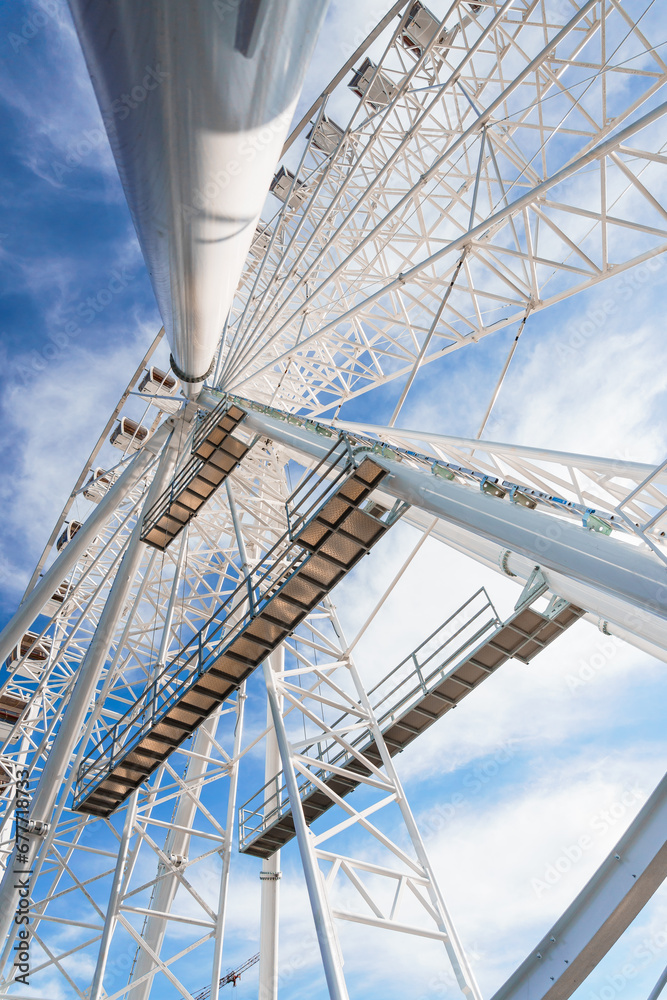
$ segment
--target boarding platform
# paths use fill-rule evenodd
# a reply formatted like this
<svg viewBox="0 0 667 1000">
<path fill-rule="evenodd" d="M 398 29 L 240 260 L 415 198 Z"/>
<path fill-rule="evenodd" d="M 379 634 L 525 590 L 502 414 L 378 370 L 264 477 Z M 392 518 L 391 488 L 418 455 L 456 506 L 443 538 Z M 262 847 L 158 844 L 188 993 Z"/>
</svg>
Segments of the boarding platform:
<svg viewBox="0 0 667 1000">
<path fill-rule="evenodd" d="M 142 527 L 141 540 L 163 552 L 173 540 L 199 511 L 241 461 L 249 449 L 249 445 L 232 433 L 244 419 L 246 412 L 234 404 L 229 405 L 224 400 L 206 418 L 196 432 L 193 439 L 193 455 L 147 513 Z"/>
</svg>

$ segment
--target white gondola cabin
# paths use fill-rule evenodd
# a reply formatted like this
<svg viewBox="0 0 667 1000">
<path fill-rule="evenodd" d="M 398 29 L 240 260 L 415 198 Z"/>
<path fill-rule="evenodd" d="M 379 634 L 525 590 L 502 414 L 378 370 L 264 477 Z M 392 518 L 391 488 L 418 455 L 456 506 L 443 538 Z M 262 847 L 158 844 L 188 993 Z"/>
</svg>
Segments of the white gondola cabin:
<svg viewBox="0 0 667 1000">
<path fill-rule="evenodd" d="M 296 180 L 290 196 L 290 189 L 294 180 L 295 176 L 292 172 L 283 166 L 281 166 L 275 175 L 271 183 L 270 190 L 277 198 L 292 208 L 297 208 L 305 200 L 307 195 L 306 186 L 303 182 Z"/>
<path fill-rule="evenodd" d="M 263 258 L 268 248 L 271 234 L 267 227 L 258 226 L 255 231 L 255 234 L 250 248 L 250 252 L 255 258 L 259 259 Z"/>
<path fill-rule="evenodd" d="M 81 522 L 74 520 L 67 524 L 64 530 L 58 539 L 56 545 L 58 553 L 67 545 L 82 526 Z"/>
<path fill-rule="evenodd" d="M 328 154 L 335 152 L 344 134 L 344 129 L 324 114 L 318 123 L 311 130 L 308 136 L 312 143 L 313 147 Z"/>
<path fill-rule="evenodd" d="M 440 22 L 421 2 L 415 2 L 411 8 L 401 38 L 403 45 L 417 56 L 421 56 L 424 50 L 432 41 L 438 30 Z M 443 29 L 433 43 L 431 51 L 434 55 L 445 56 L 458 29 L 457 25 L 453 30 L 449 31 Z"/>
<path fill-rule="evenodd" d="M 69 586 L 67 582 L 63 582 L 54 593 L 50 599 L 46 602 L 43 608 L 43 613 L 50 617 L 60 612 L 64 605 L 68 592 Z"/>
<path fill-rule="evenodd" d="M 36 632 L 28 631 L 24 635 L 21 641 L 11 652 L 6 662 L 7 667 L 18 675 L 34 678 L 44 672 L 51 650 L 51 640 L 45 637 L 40 638 Z M 18 663 L 17 667 L 13 665 Z"/>
<path fill-rule="evenodd" d="M 84 497 L 92 502 L 97 503 L 101 500 L 115 480 L 116 478 L 115 474 L 106 472 L 103 468 L 98 467 L 93 470 L 90 480 L 87 482 L 83 492 Z"/>
<path fill-rule="evenodd" d="M 178 384 L 176 379 L 172 374 L 164 372 L 154 366 L 150 366 L 139 385 L 139 392 L 148 396 L 157 396 L 153 403 L 162 411 L 168 413 L 174 413 L 180 408 L 182 401 L 176 394 Z M 164 398 L 173 395 L 173 399 Z"/>
<path fill-rule="evenodd" d="M 0 695 L 0 743 L 4 742 L 10 734 L 15 724 L 21 716 L 28 703 L 19 698 L 5 694 Z M 1 770 L 0 775 L 0 790 L 6 783 L 4 777 L 7 773 Z"/>
<path fill-rule="evenodd" d="M 114 430 L 110 438 L 110 443 L 115 447 L 124 452 L 130 452 L 137 451 L 148 437 L 149 432 L 148 429 L 134 420 L 128 417 L 123 417 Z"/>
<path fill-rule="evenodd" d="M 380 71 L 375 75 L 377 66 L 367 57 L 354 74 L 348 86 L 358 97 L 363 97 L 376 109 L 386 105 L 393 99 L 397 92 L 397 88 L 389 78 Z"/>
</svg>

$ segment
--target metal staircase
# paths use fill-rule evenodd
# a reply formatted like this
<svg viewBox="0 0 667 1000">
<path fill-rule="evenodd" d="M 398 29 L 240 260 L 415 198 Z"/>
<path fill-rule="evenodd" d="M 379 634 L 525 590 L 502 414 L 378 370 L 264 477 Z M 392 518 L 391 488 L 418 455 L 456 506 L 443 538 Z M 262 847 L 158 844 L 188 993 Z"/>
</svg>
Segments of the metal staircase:
<svg viewBox="0 0 667 1000">
<path fill-rule="evenodd" d="M 245 417 L 245 410 L 224 400 L 205 419 L 194 435 L 191 458 L 147 513 L 140 538 L 148 544 L 163 551 L 198 512 L 229 475 L 236 468 L 251 447 L 232 433 Z"/>
<path fill-rule="evenodd" d="M 499 619 L 485 589 L 481 588 L 378 684 L 367 692 L 391 757 L 400 752 L 512 657 L 527 663 L 579 619 L 585 611 L 557 598 L 543 614 L 526 605 L 519 607 L 504 623 Z M 296 835 L 286 784 L 280 774 L 256 793 L 240 809 L 240 852 L 267 859 Z M 346 796 L 360 784 L 360 774 L 367 777 L 370 773 L 353 754 L 340 751 L 340 745 L 333 743 L 317 744 L 313 758 L 312 772 L 337 795 Z M 333 800 L 304 775 L 300 775 L 300 794 L 306 821 L 310 824 L 332 806 Z M 349 743 L 375 766 L 381 767 L 383 763 L 370 731 L 364 730 Z M 331 728 L 338 728 L 343 720 L 338 720 Z"/>
<path fill-rule="evenodd" d="M 203 627 L 155 677 L 129 711 L 89 751 L 79 768 L 73 809 L 106 817 L 153 772 L 249 675 L 288 636 L 400 517 L 408 505 L 398 502 L 389 511 L 370 496 L 388 473 L 366 455 L 355 459 L 345 438 L 339 439 L 286 503 L 288 530 L 231 593 Z"/>
</svg>

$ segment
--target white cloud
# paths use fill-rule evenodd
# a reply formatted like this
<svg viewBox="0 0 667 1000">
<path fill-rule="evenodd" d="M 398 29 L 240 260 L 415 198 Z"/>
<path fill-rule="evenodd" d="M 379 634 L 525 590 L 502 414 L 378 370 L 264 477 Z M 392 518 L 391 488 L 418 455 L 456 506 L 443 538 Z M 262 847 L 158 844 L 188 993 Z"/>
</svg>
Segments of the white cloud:
<svg viewBox="0 0 667 1000">
<path fill-rule="evenodd" d="M 578 891 L 640 805 L 642 798 L 658 780 L 666 744 L 653 707 L 664 694 L 664 667 L 629 647 L 616 645 L 582 622 L 528 666 L 510 662 L 396 760 L 456 924 L 472 954 L 486 996 L 497 987 Z M 663 273 L 610 281 L 575 304 L 531 317 L 486 434 L 490 437 L 544 447 L 654 461 L 664 458 L 665 376 L 662 308 L 656 287 Z M 3 524 L 16 590 L 20 589 L 70 487 L 153 330 L 138 309 L 126 321 L 137 336 L 118 335 L 109 323 L 97 328 L 101 344 L 83 340 L 35 374 L 28 391 L 9 386 L 2 401 L 9 468 L 2 490 Z M 363 677 L 369 684 L 401 659 L 481 584 L 485 584 L 503 616 L 509 613 L 519 592 L 514 583 L 435 542 L 427 542 L 354 654 Z M 61 72 L 69 74 L 70 103 L 65 107 L 50 95 L 47 69 L 35 76 L 33 90 L 4 94 L 27 128 L 21 159 L 46 184 L 58 183 L 52 165 L 65 157 L 100 120 L 70 25 L 59 32 Z M 347 925 L 341 931 L 352 995 L 411 997 L 455 995 L 441 946 Z M 404 425 L 474 435 L 508 347 L 495 337 L 424 373 L 400 418 Z M 311 999 L 325 994 L 295 843 L 283 853 L 281 968 L 283 994 Z M 308 77 L 303 109 L 387 8 L 386 0 L 337 0 L 332 7 Z M 416 540 L 414 530 L 397 527 L 334 596 L 351 639 Z M 257 949 L 259 885 L 256 861 L 234 859 L 224 966 L 241 961 Z M 61 323 L 78 300 L 76 266 L 54 254 L 45 266 L 17 256 L 11 261 L 23 289 L 38 300 L 55 291 L 45 313 L 50 328 Z M 664 897 L 635 923 L 614 962 L 665 927 Z M 98 171 L 107 179 L 108 201 L 116 202 L 119 190 L 110 153 L 103 144 L 86 153 L 77 169 Z M 209 903 L 215 903 L 217 864 L 191 869 L 192 881 Z M 119 266 L 139 262 L 132 234 L 118 250 Z M 137 876 L 152 878 L 156 858 L 150 854 L 138 865 Z M 375 846 L 360 836 L 352 842 L 361 855 L 372 855 Z M 252 993 L 255 972 L 238 986 L 240 998 Z M 54 978 L 44 989 L 55 1000 L 65 995 Z M 74 965 L 79 976 L 91 972 L 87 955 Z M 618 817 L 604 829 L 603 812 L 615 808 Z M 573 862 L 582 835 L 593 841 Z M 173 924 L 168 944 L 178 944 L 180 930 Z M 179 905 L 198 911 L 180 893 Z M 562 877 L 547 882 L 551 868 Z"/>
</svg>

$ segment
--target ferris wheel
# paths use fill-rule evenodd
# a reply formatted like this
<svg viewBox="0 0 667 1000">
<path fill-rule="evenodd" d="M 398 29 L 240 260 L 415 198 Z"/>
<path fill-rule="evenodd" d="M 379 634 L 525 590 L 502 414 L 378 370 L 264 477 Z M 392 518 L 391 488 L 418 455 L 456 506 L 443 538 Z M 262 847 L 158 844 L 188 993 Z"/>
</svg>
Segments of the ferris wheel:
<svg viewBox="0 0 667 1000">
<path fill-rule="evenodd" d="M 413 960 L 439 963 L 433 995 L 487 997 L 485 961 L 455 914 L 402 780 L 398 753 L 427 742 L 455 709 L 515 660 L 529 664 L 580 622 L 667 661 L 667 467 L 486 440 L 485 431 L 522 337 L 539 336 L 542 312 L 639 266 L 651 271 L 667 248 L 666 146 L 667 68 L 655 0 L 456 0 L 394 3 L 298 121 L 292 124 L 306 68 L 326 22 L 325 0 L 155 0 L 97 5 L 69 2 L 164 324 L 124 391 L 67 501 L 20 606 L 0 635 L 0 789 L 2 793 L 1 996 L 101 1000 L 218 997 L 228 984 L 243 990 L 258 963 L 260 998 L 387 996 Z M 666 875 L 667 780 L 662 780 L 570 906 L 493 994 L 493 1000 L 551 1000 L 573 996 L 658 890 Z M 465 593 L 390 662 L 360 656 L 414 560 L 431 539 L 491 571 L 516 591 L 512 612 L 500 613 L 485 585 Z M 445 391 L 449 357 L 504 329 L 512 336 L 475 437 L 447 435 L 419 394 Z M 339 606 L 346 592 L 364 608 L 355 634 L 348 634 Z M 280 892 L 299 920 L 280 934 L 291 950 L 279 952 Z M 421 608 L 403 599 L 403 614 L 419 627 Z M 401 426 L 406 412 L 419 414 L 418 430 Z M 344 962 L 352 946 L 365 962 Z M 383 579 L 382 552 L 393 568 Z"/>
</svg>

